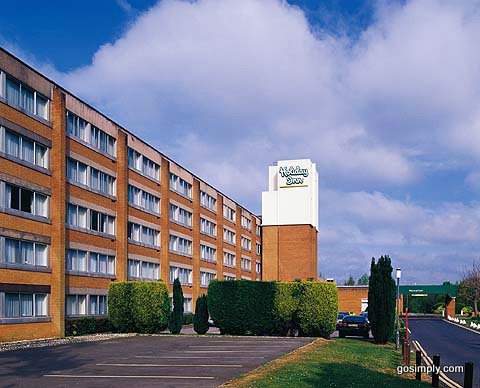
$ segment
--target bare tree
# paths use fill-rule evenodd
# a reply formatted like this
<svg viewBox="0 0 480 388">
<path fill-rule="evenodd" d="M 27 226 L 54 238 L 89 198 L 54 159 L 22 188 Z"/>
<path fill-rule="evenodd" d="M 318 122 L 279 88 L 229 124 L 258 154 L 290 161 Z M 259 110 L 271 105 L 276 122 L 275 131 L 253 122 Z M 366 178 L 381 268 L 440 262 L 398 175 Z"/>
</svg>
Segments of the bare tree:
<svg viewBox="0 0 480 388">
<path fill-rule="evenodd" d="M 471 302 L 474 308 L 475 316 L 478 316 L 478 304 L 480 300 L 480 260 L 473 262 L 471 267 L 466 267 L 463 273 L 462 279 L 459 292 L 463 298 Z"/>
</svg>

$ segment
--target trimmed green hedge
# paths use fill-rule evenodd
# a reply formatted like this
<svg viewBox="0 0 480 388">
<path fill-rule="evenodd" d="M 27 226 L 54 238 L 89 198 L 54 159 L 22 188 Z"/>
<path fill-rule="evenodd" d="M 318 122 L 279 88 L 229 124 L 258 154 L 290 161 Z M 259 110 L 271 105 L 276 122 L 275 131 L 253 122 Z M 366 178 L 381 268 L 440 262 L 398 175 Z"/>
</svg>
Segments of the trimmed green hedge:
<svg viewBox="0 0 480 388">
<path fill-rule="evenodd" d="M 108 314 L 110 322 L 115 329 L 120 332 L 157 333 L 166 329 L 170 310 L 169 296 L 167 286 L 162 282 L 129 282 L 111 283 L 108 296 Z"/>
<path fill-rule="evenodd" d="M 289 335 L 296 331 L 302 336 L 313 336 L 328 337 L 335 329 L 338 311 L 338 293 L 335 284 L 319 282 L 264 282 L 241 280 L 229 280 L 227 281 L 212 281 L 209 286 L 208 293 L 208 306 L 211 317 L 222 333 L 237 335 L 266 335 L 270 334 L 283 335 Z"/>
<path fill-rule="evenodd" d="M 77 336 L 98 333 L 103 333 L 112 331 L 112 326 L 107 318 L 102 318 L 87 317 L 83 318 L 67 318 L 65 321 L 65 336 Z"/>
</svg>

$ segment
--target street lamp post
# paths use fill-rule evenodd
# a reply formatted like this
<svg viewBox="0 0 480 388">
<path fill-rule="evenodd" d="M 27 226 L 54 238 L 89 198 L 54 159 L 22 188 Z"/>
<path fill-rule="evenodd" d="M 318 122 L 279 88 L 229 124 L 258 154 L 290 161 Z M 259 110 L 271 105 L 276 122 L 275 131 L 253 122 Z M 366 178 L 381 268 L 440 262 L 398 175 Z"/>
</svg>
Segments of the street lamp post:
<svg viewBox="0 0 480 388">
<path fill-rule="evenodd" d="M 395 347 L 397 351 L 399 348 L 399 313 L 400 315 L 399 306 L 399 300 L 400 296 L 399 289 L 401 274 L 401 269 L 397 267 L 396 272 L 397 287 L 396 310 L 396 343 Z"/>
</svg>

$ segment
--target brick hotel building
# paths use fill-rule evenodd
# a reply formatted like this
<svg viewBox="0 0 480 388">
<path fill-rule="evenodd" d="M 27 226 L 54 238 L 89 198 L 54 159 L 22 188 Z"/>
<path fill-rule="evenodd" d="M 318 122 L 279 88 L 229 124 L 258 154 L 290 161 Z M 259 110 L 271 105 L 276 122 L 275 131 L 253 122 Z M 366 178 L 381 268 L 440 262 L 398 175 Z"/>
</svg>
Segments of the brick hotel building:
<svg viewBox="0 0 480 388">
<path fill-rule="evenodd" d="M 174 279 L 178 277 L 183 285 L 186 311 L 192 311 L 197 296 L 206 292 L 210 279 L 245 279 L 260 280 L 262 267 L 260 220 L 250 212 L 127 130 L 13 56 L 0 47 L 0 341 L 63 336 L 65 317 L 104 316 L 107 312 L 107 294 L 111 281 L 139 280 L 146 281 L 165 280 L 170 290 Z"/>
</svg>

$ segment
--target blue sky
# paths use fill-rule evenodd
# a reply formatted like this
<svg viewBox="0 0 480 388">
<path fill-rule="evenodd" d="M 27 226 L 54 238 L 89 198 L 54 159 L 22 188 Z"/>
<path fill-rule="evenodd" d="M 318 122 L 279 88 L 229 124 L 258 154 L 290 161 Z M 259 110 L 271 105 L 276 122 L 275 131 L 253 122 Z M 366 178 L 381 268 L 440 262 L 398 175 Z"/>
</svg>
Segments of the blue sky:
<svg viewBox="0 0 480 388">
<path fill-rule="evenodd" d="M 3 4 L 0 16 L 0 43 L 218 187 L 257 212 L 261 211 L 260 192 L 266 188 L 268 164 L 277 159 L 309 157 L 318 163 L 320 183 L 319 271 L 339 279 L 368 272 L 370 257 L 389 253 L 410 282 L 431 283 L 458 279 L 464 266 L 479 256 L 480 236 L 480 103 L 480 58 L 475 37 L 480 35 L 479 1 L 446 2 L 439 0 L 379 1 L 247 0 L 200 0 L 196 1 L 110 0 L 77 2 L 26 0 Z"/>
</svg>

